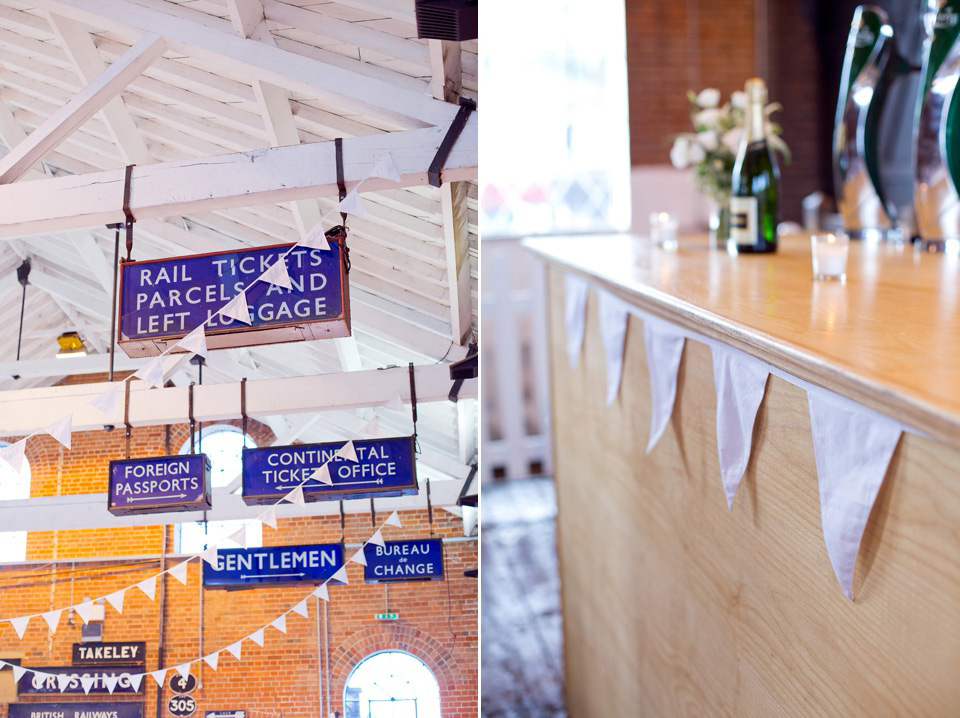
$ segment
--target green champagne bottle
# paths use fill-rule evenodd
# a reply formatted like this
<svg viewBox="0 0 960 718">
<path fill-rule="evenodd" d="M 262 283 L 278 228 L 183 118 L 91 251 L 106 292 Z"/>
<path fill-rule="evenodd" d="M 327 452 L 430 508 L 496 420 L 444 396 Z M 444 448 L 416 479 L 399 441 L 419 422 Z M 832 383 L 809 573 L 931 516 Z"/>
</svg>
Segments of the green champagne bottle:
<svg viewBox="0 0 960 718">
<path fill-rule="evenodd" d="M 731 226 L 728 250 L 732 253 L 764 253 L 776 251 L 780 176 L 775 158 L 767 143 L 764 118 L 764 108 L 767 103 L 767 90 L 764 81 L 758 78 L 750 78 L 745 85 L 747 100 L 745 129 L 733 171 L 730 207 Z"/>
</svg>

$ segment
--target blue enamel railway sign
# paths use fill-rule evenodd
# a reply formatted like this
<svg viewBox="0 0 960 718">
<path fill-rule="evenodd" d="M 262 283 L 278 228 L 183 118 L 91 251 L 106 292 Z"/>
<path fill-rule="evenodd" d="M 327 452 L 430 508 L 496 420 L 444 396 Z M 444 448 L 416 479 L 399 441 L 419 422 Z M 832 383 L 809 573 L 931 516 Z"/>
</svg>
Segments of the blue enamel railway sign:
<svg viewBox="0 0 960 718">
<path fill-rule="evenodd" d="M 188 454 L 184 455 L 116 460 L 110 461 L 110 483 L 108 497 L 108 510 L 115 515 L 158 513 L 163 512 L 210 510 L 211 506 L 210 474 L 211 462 L 205 454 Z"/>
<path fill-rule="evenodd" d="M 365 583 L 434 580 L 443 580 L 443 548 L 441 539 L 423 539 L 419 540 L 389 541 L 383 546 L 368 543 L 363 550 L 367 564 L 365 568 Z"/>
<path fill-rule="evenodd" d="M 143 704 L 127 702 L 120 703 L 90 702 L 82 703 L 46 703 L 14 704 L 9 705 L 7 714 L 9 718 L 143 718 Z"/>
<path fill-rule="evenodd" d="M 302 583 L 320 583 L 330 578 L 344 564 L 342 544 L 317 544 L 239 549 L 218 549 L 215 566 L 204 561 L 203 572 L 204 586 L 210 588 L 227 588 L 232 589 L 251 588 L 281 584 Z"/>
</svg>

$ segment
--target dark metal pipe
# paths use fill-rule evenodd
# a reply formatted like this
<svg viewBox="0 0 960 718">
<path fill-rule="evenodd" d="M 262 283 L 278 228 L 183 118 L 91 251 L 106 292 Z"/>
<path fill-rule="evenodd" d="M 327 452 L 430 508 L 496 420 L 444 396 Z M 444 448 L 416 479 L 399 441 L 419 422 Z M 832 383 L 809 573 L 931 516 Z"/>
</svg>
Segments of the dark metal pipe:
<svg viewBox="0 0 960 718">
<path fill-rule="evenodd" d="M 118 300 L 117 296 L 119 264 L 120 229 L 121 224 L 113 224 L 107 226 L 115 228 L 114 276 L 113 279 L 113 288 L 111 314 L 110 344 L 109 381 L 114 382 L 114 369 L 117 326 L 117 306 Z"/>
</svg>

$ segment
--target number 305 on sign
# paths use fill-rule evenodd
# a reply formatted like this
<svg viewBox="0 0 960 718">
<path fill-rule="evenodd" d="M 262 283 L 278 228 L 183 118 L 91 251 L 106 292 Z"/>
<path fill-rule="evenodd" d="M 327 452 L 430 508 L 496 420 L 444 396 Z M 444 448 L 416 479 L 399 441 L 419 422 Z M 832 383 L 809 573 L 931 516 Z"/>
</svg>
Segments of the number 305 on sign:
<svg viewBox="0 0 960 718">
<path fill-rule="evenodd" d="M 180 717 L 192 716 L 196 711 L 197 706 L 195 701 L 191 696 L 179 695 L 175 695 L 170 700 L 168 704 L 168 709 L 171 716 Z"/>
</svg>

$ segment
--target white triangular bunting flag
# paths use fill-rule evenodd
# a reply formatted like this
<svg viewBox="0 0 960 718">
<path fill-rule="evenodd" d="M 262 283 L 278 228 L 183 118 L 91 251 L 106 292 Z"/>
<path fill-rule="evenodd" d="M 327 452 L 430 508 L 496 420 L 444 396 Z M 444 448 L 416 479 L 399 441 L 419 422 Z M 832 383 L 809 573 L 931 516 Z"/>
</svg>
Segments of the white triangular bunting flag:
<svg viewBox="0 0 960 718">
<path fill-rule="evenodd" d="M 379 423 L 378 418 L 375 416 L 361 428 L 359 434 L 374 437 L 380 437 Z"/>
<path fill-rule="evenodd" d="M 324 463 L 321 467 L 315 470 L 311 476 L 311 480 L 317 481 L 324 484 L 329 485 L 333 484 L 328 464 Z"/>
<path fill-rule="evenodd" d="M 135 693 L 139 693 L 141 684 L 145 674 L 141 673 L 136 674 L 121 674 L 121 678 L 125 675 L 130 683 Z"/>
<path fill-rule="evenodd" d="M 41 614 L 41 615 L 46 622 L 51 633 L 55 633 L 59 624 L 62 612 L 62 609 L 58 609 Z"/>
<path fill-rule="evenodd" d="M 203 659 L 213 670 L 217 670 L 218 663 L 219 657 L 219 652 L 216 652 L 203 657 L 205 658 Z"/>
<path fill-rule="evenodd" d="M 156 585 L 156 575 L 137 584 L 137 587 L 152 600 L 154 600 Z"/>
<path fill-rule="evenodd" d="M 189 676 L 191 671 L 191 663 L 186 663 L 176 666 L 175 669 L 180 676 L 180 677 L 186 680 L 187 676 Z"/>
<path fill-rule="evenodd" d="M 719 461 L 723 486 L 729 509 L 732 509 L 736 492 L 744 474 L 750 458 L 753 429 L 757 413 L 763 398 L 769 371 L 764 364 L 738 351 L 719 347 L 712 347 L 712 354 L 717 403 L 716 422 Z"/>
<path fill-rule="evenodd" d="M 162 355 L 155 358 L 135 372 L 133 376 L 142 380 L 146 383 L 155 388 L 162 388 L 164 383 L 163 360 Z"/>
<path fill-rule="evenodd" d="M 247 546 L 246 527 L 244 524 L 240 528 L 227 538 L 240 546 L 245 548 Z"/>
<path fill-rule="evenodd" d="M 262 523 L 267 525 L 276 530 L 277 528 L 277 521 L 275 507 L 270 507 L 261 513 L 258 518 Z"/>
<path fill-rule="evenodd" d="M 286 633 L 287 630 L 286 625 L 286 614 L 282 614 L 277 618 L 273 621 L 269 624 L 282 633 Z"/>
<path fill-rule="evenodd" d="M 166 668 L 148 672 L 155 681 L 159 687 L 163 687 L 165 679 L 167 672 Z"/>
<path fill-rule="evenodd" d="M 292 289 L 292 285 L 291 280 L 284 256 L 280 255 L 258 278 L 258 281 L 262 281 L 287 289 Z"/>
<path fill-rule="evenodd" d="M 189 333 L 175 345 L 188 351 L 206 358 L 208 353 L 204 325 L 201 324 Z"/>
<path fill-rule="evenodd" d="M 299 243 L 302 246 L 318 249 L 323 251 L 327 251 L 331 248 L 326 238 L 324 229 L 321 222 L 314 226 Z"/>
<path fill-rule="evenodd" d="M 384 525 L 391 525 L 402 529 L 402 524 L 397 511 L 393 511 L 389 517 L 385 520 Z"/>
<path fill-rule="evenodd" d="M 586 310 L 586 304 L 589 291 L 589 283 L 577 275 L 567 274 L 565 278 L 565 318 L 567 350 L 571 367 L 577 368 L 582 349 L 585 332 Z"/>
<path fill-rule="evenodd" d="M 385 542 L 382 536 L 381 530 L 377 529 L 367 542 L 373 544 L 383 547 L 385 547 Z"/>
<path fill-rule="evenodd" d="M 187 579 L 188 561 L 185 560 L 174 566 L 167 572 L 182 584 L 186 586 Z"/>
<path fill-rule="evenodd" d="M 70 413 L 59 420 L 45 427 L 42 432 L 49 434 L 69 450 L 71 447 L 73 414 Z"/>
<path fill-rule="evenodd" d="M 300 506 L 304 506 L 305 502 L 302 488 L 298 486 L 287 494 L 285 498 L 288 502 L 296 504 Z"/>
<path fill-rule="evenodd" d="M 90 622 L 95 605 L 92 601 L 88 601 L 77 605 L 74 608 L 85 624 Z"/>
<path fill-rule="evenodd" d="M 27 671 L 27 669 L 15 664 L 5 664 L 9 665 L 13 672 L 14 680 L 14 684 L 18 683 L 23 676 Z"/>
<path fill-rule="evenodd" d="M 644 322 L 644 337 L 652 396 L 652 411 L 649 442 L 645 453 L 650 453 L 662 436 L 672 415 L 676 394 L 678 369 L 682 358 L 684 339 L 671 325 L 648 317 Z"/>
<path fill-rule="evenodd" d="M 213 546 L 206 549 L 199 554 L 202 559 L 212 566 L 215 566 L 217 561 L 218 555 L 218 551 L 216 546 Z"/>
<path fill-rule="evenodd" d="M 349 560 L 360 564 L 366 566 L 367 562 L 364 554 L 364 550 L 362 548 L 354 554 Z"/>
<path fill-rule="evenodd" d="M 304 600 L 294 606 L 291 610 L 296 613 L 306 618 L 309 618 L 309 613 L 307 601 Z"/>
<path fill-rule="evenodd" d="M 109 693 L 112 695 L 114 691 L 119 680 L 120 676 L 116 676 L 102 675 L 102 680 Z"/>
<path fill-rule="evenodd" d="M 336 456 L 348 461 L 354 462 L 358 462 L 358 460 L 353 441 L 351 440 L 346 443 L 341 449 L 336 452 Z"/>
<path fill-rule="evenodd" d="M 344 199 L 337 205 L 336 210 L 341 213 L 361 217 L 367 216 L 367 212 L 363 201 L 356 189 L 348 193 Z"/>
<path fill-rule="evenodd" d="M 390 180 L 397 183 L 401 182 L 401 177 L 398 171 L 391 155 L 388 154 L 376 162 L 370 173 L 369 177 L 376 177 Z"/>
<path fill-rule="evenodd" d="M 122 614 L 123 608 L 125 589 L 120 590 L 105 596 L 106 600 L 111 604 L 118 613 Z"/>
<path fill-rule="evenodd" d="M 314 595 L 323 600 L 329 602 L 330 599 L 328 589 L 326 583 L 324 583 L 317 587 L 313 594 Z"/>
<path fill-rule="evenodd" d="M 89 403 L 92 406 L 108 417 L 112 419 L 116 417 L 119 397 L 119 388 L 117 384 L 113 384 L 109 389 L 98 396 Z"/>
<path fill-rule="evenodd" d="M 897 422 L 844 399 L 819 390 L 807 390 L 821 502 L 821 517 L 827 552 L 835 574 L 848 598 L 852 598 L 855 564 L 865 527 L 902 432 L 902 426 Z"/>
<path fill-rule="evenodd" d="M 58 689 L 61 693 L 64 692 L 71 682 L 72 678 L 69 674 L 56 674 Z"/>
<path fill-rule="evenodd" d="M 31 616 L 23 616 L 8 620 L 15 629 L 20 639 L 22 639 L 27 629 Z"/>
<path fill-rule="evenodd" d="M 80 675 L 80 682 L 85 694 L 89 694 L 90 689 L 92 688 L 97 679 L 97 677 L 93 675 Z"/>
<path fill-rule="evenodd" d="M 0 450 L 0 458 L 8 464 L 18 474 L 21 472 L 24 458 L 26 439 L 22 439 Z"/>
<path fill-rule="evenodd" d="M 219 314 L 224 317 L 231 318 L 250 326 L 251 322 L 245 291 L 243 290 L 220 310 Z"/>
<path fill-rule="evenodd" d="M 384 408 L 399 412 L 405 411 L 404 404 L 399 390 L 384 406 Z"/>
<path fill-rule="evenodd" d="M 239 641 L 227 647 L 226 650 L 232 654 L 237 660 L 241 660 L 242 646 L 242 641 Z"/>
<path fill-rule="evenodd" d="M 629 305 L 618 298 L 604 291 L 599 291 L 599 321 L 605 351 L 607 370 L 607 388 L 606 401 L 607 405 L 611 405 L 619 392 L 624 360 L 624 349 L 629 309 Z"/>
<path fill-rule="evenodd" d="M 338 582 L 345 585 L 349 583 L 347 571 L 345 565 L 339 568 L 329 580 L 331 581 Z"/>
<path fill-rule="evenodd" d="M 262 628 L 256 631 L 248 636 L 248 638 L 262 648 L 264 645 L 264 629 Z"/>
</svg>

